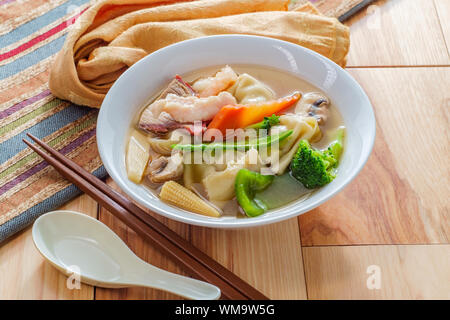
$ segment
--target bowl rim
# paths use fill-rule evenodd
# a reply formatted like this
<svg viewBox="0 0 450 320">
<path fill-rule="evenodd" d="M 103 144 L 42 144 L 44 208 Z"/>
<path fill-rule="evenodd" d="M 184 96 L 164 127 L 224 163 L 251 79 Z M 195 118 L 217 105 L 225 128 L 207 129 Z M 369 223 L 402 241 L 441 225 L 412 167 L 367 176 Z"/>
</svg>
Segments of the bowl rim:
<svg viewBox="0 0 450 320">
<path fill-rule="evenodd" d="M 282 221 L 292 218 L 316 208 L 333 197 L 344 189 L 360 172 L 365 165 L 372 152 L 375 141 L 376 133 L 376 121 L 373 107 L 365 91 L 355 79 L 344 69 L 331 60 L 314 51 L 299 45 L 289 42 L 273 38 L 253 35 L 227 34 L 223 35 L 214 35 L 195 38 L 178 42 L 162 48 L 146 56 L 127 69 L 114 83 L 106 95 L 103 101 L 98 115 L 97 124 L 97 133 L 102 131 L 102 120 L 105 116 L 107 107 L 105 107 L 109 102 L 109 95 L 120 83 L 120 78 L 131 70 L 137 69 L 148 60 L 155 56 L 160 55 L 169 50 L 177 50 L 186 46 L 199 42 L 234 38 L 252 41 L 268 41 L 268 43 L 276 44 L 287 47 L 294 50 L 299 50 L 316 58 L 326 62 L 339 70 L 362 95 L 361 95 L 368 107 L 370 121 L 368 126 L 369 132 L 369 142 L 366 148 L 367 152 L 361 155 L 357 168 L 351 171 L 341 183 L 339 187 L 333 189 L 321 198 L 311 204 L 283 215 L 262 215 L 257 217 L 240 219 L 229 221 L 224 221 L 217 218 L 205 217 L 210 219 L 200 220 L 195 218 L 198 214 L 192 213 L 192 218 L 179 215 L 173 212 L 168 212 L 155 205 L 150 202 L 145 202 L 132 192 L 121 179 L 119 173 L 116 177 L 116 171 L 113 167 L 112 160 L 107 157 L 105 148 L 97 135 L 97 142 L 100 158 L 106 170 L 115 183 L 117 183 L 121 190 L 135 201 L 152 211 L 167 218 L 193 225 L 216 228 L 233 229 L 245 228 L 264 225 Z M 183 209 L 172 206 L 174 211 Z M 163 201 L 158 198 L 159 202 Z"/>
</svg>

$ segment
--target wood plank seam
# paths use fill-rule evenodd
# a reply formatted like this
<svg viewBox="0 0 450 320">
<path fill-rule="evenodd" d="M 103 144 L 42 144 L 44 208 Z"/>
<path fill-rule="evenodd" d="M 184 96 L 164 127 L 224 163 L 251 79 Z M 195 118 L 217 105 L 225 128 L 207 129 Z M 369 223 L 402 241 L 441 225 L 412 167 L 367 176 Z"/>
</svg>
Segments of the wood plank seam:
<svg viewBox="0 0 450 320">
<path fill-rule="evenodd" d="M 308 290 L 308 284 L 306 272 L 305 256 L 303 254 L 303 248 L 301 240 L 301 230 L 299 222 L 297 218 L 297 222 L 299 230 L 299 236 L 300 248 L 302 252 L 302 257 L 303 271 L 303 275 L 305 283 L 306 296 L 306 300 L 310 300 Z"/>
</svg>

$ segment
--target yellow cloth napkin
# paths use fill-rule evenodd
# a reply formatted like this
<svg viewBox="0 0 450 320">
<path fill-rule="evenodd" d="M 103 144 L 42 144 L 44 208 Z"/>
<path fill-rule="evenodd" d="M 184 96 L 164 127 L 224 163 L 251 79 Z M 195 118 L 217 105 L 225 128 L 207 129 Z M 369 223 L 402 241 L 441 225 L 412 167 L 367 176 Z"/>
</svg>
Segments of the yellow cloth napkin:
<svg viewBox="0 0 450 320">
<path fill-rule="evenodd" d="M 156 0 L 102 0 L 91 7 L 80 17 L 69 33 L 62 49 L 58 54 L 51 70 L 49 85 L 52 92 L 55 96 L 83 105 L 99 108 L 107 92 L 117 78 L 129 67 L 140 59 L 156 50 L 176 42 L 198 37 L 217 34 L 247 34 L 271 37 L 291 42 L 311 49 L 331 59 L 341 66 L 345 66 L 349 45 L 349 29 L 335 19 L 322 16 L 310 5 L 303 6 L 292 11 L 287 11 L 288 0 L 200 0 L 196 1 Z"/>
</svg>

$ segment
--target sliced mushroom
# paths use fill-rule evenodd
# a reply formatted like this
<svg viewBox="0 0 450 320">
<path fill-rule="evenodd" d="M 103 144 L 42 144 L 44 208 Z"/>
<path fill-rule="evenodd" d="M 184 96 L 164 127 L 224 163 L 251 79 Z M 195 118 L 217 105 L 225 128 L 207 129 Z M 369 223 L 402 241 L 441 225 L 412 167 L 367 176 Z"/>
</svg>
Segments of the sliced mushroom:
<svg viewBox="0 0 450 320">
<path fill-rule="evenodd" d="M 148 169 L 148 177 L 152 183 L 160 183 L 171 180 L 176 180 L 182 176 L 183 172 L 183 158 L 182 153 L 178 152 L 169 157 L 162 156 L 155 159 L 149 164 Z"/>
<path fill-rule="evenodd" d="M 304 95 L 297 105 L 295 112 L 307 115 L 316 118 L 319 125 L 324 125 L 326 122 L 328 117 L 330 101 L 326 96 L 320 93 L 315 92 L 311 92 Z"/>
<path fill-rule="evenodd" d="M 171 146 L 175 144 L 182 143 L 186 144 L 191 143 L 191 136 L 188 130 L 182 129 L 178 129 L 171 132 L 163 138 L 161 137 L 151 137 L 147 140 L 154 152 L 160 155 L 166 156 L 170 156 L 172 154 L 173 150 Z"/>
</svg>

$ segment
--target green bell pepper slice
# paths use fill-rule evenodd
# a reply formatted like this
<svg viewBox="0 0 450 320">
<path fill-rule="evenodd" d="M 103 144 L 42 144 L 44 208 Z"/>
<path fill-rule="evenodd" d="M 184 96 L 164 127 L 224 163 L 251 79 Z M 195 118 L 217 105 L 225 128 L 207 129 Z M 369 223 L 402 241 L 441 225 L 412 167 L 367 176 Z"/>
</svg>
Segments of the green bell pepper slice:
<svg viewBox="0 0 450 320">
<path fill-rule="evenodd" d="M 240 169 L 236 177 L 235 184 L 235 191 L 237 200 L 239 204 L 247 216 L 251 217 L 255 217 L 261 215 L 267 210 L 267 206 L 263 202 L 259 201 L 255 201 L 255 193 L 259 191 L 263 191 L 265 189 L 271 184 L 274 179 L 274 176 L 268 175 L 263 175 L 259 173 L 251 171 L 247 169 Z"/>
</svg>

